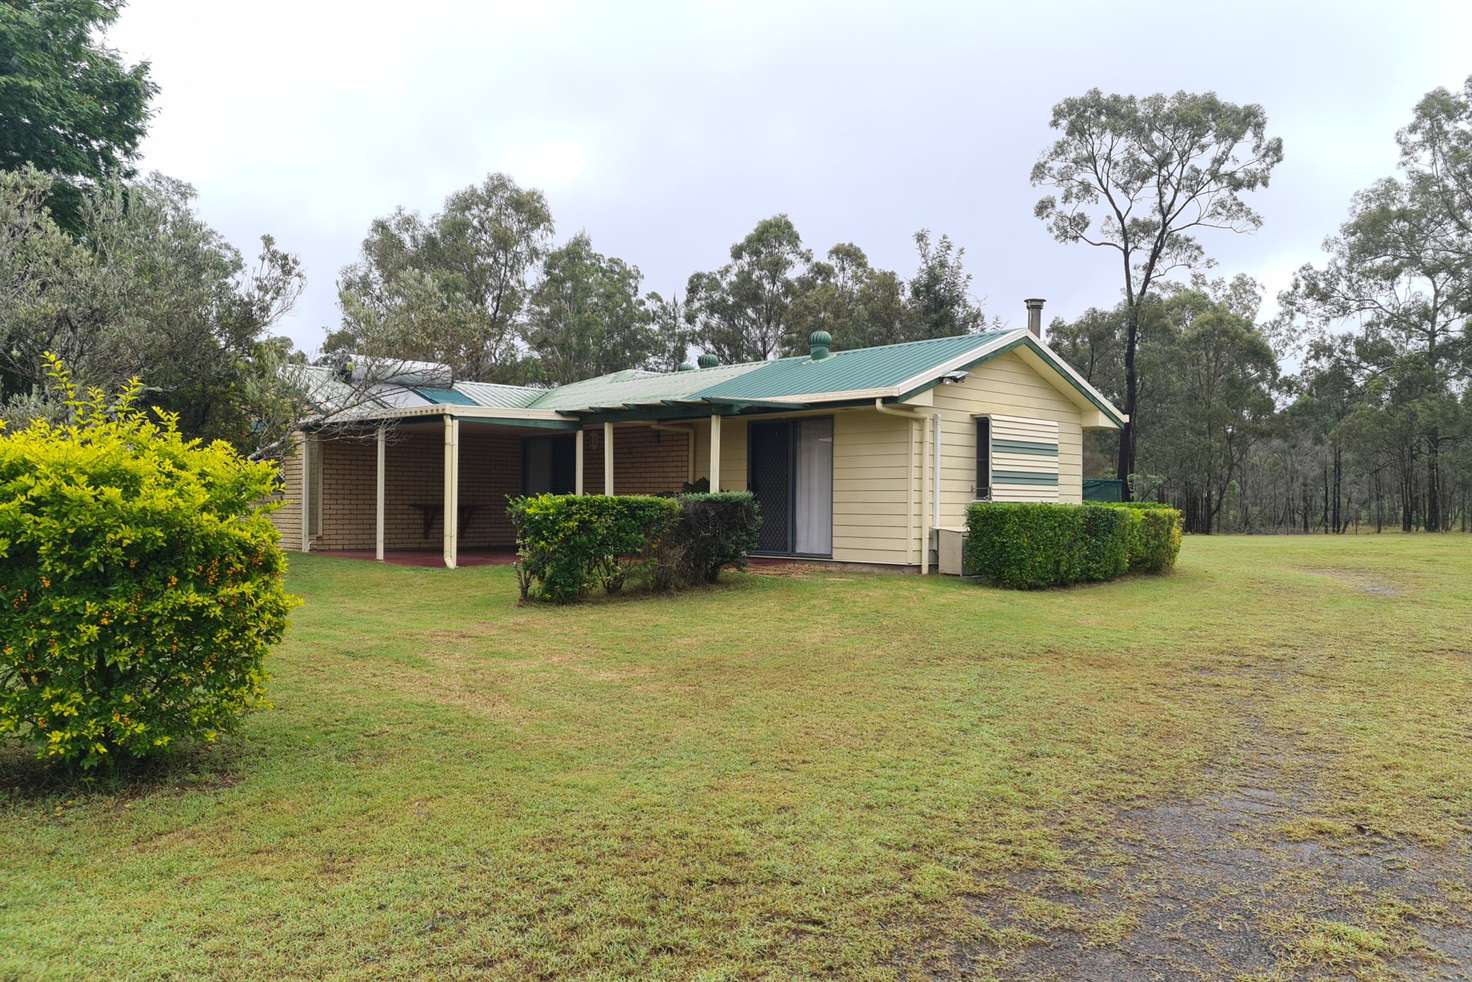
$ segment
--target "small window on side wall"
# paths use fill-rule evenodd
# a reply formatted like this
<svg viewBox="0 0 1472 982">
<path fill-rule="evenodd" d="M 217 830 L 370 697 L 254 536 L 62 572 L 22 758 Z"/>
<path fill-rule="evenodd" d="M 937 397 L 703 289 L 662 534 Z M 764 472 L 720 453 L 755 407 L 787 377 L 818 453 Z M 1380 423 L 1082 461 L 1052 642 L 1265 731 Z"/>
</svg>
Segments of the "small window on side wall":
<svg viewBox="0 0 1472 982">
<path fill-rule="evenodd" d="M 990 498 L 991 457 L 991 420 L 987 417 L 977 417 L 975 421 L 976 429 L 976 461 L 975 500 L 986 500 Z"/>
</svg>

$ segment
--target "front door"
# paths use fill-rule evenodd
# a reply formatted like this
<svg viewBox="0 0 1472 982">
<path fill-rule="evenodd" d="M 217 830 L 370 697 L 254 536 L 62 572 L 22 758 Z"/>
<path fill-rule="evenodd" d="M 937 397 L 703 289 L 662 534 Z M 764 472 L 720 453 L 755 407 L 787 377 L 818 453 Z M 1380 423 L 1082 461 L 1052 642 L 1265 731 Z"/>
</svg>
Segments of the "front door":
<svg viewBox="0 0 1472 982">
<path fill-rule="evenodd" d="M 758 550 L 764 552 L 786 553 L 792 551 L 792 451 L 790 422 L 752 422 L 749 427 L 749 487 L 761 509 L 762 523 L 758 538 Z"/>
<path fill-rule="evenodd" d="M 833 419 L 827 416 L 786 421 L 749 423 L 749 487 L 762 511 L 763 523 L 758 539 L 759 552 L 820 556 L 832 555 Z"/>
</svg>

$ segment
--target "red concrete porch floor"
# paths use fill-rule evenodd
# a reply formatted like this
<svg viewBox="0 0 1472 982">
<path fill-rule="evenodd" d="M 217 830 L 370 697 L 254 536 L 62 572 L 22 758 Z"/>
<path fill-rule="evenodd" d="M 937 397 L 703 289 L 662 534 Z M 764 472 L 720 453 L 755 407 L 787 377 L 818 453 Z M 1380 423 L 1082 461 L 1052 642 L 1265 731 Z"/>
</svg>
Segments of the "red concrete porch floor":
<svg viewBox="0 0 1472 982">
<path fill-rule="evenodd" d="M 515 563 L 516 555 L 514 547 L 472 548 L 458 550 L 457 566 L 508 565 Z M 385 562 L 392 565 L 423 567 L 443 567 L 442 551 L 437 550 L 385 550 Z M 822 568 L 823 562 L 790 557 L 754 556 L 748 561 L 754 569 Z M 375 561 L 375 551 L 371 549 L 356 550 L 313 550 L 313 555 L 360 560 Z"/>
<path fill-rule="evenodd" d="M 514 563 L 516 558 L 515 549 L 510 547 L 497 548 L 461 548 L 457 554 L 457 566 L 506 565 Z M 443 567 L 443 556 L 441 550 L 386 550 L 384 561 L 389 564 L 404 566 Z M 359 550 L 314 550 L 312 554 L 330 557 L 374 561 L 376 552 L 371 549 Z"/>
</svg>

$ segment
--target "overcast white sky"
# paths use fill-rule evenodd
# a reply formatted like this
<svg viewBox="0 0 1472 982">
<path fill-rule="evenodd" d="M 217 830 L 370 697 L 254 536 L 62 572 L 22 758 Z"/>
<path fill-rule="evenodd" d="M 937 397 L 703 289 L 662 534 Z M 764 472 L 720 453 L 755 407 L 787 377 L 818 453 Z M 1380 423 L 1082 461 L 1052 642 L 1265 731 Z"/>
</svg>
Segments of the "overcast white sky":
<svg viewBox="0 0 1472 982">
<path fill-rule="evenodd" d="M 1276 292 L 1344 217 L 1352 193 L 1395 168 L 1394 135 L 1425 91 L 1472 75 L 1472 4 L 1465 0 L 1380 2 L 1246 3 L 1045 2 L 872 4 L 859 2 L 605 3 L 259 0 L 247 5 L 187 0 L 132 0 L 109 38 L 132 60 L 149 59 L 161 90 L 142 165 L 194 183 L 204 216 L 250 257 L 263 231 L 303 258 L 309 278 L 308 292 L 280 329 L 311 352 L 338 318 L 334 281 L 353 257 L 370 220 L 400 205 L 432 213 L 449 193 L 497 170 L 546 191 L 562 240 L 585 228 L 597 248 L 639 265 L 651 290 L 681 290 L 691 271 L 716 267 L 759 218 L 786 211 L 815 252 L 841 240 L 857 242 L 876 264 L 907 274 L 914 268 L 912 231 L 927 226 L 965 246 L 975 293 L 990 312 L 1020 325 L 1024 296 L 1046 296 L 1048 318 L 1116 301 L 1120 274 L 1110 254 L 1054 242 L 1033 215 L 1029 168 L 1049 141 L 1051 105 L 1092 86 L 1124 93 L 1211 89 L 1230 101 L 1263 103 L 1287 153 L 1269 188 L 1252 197 L 1266 224 L 1254 237 L 1214 236 L 1205 243 L 1225 274 L 1248 272 Z"/>
</svg>

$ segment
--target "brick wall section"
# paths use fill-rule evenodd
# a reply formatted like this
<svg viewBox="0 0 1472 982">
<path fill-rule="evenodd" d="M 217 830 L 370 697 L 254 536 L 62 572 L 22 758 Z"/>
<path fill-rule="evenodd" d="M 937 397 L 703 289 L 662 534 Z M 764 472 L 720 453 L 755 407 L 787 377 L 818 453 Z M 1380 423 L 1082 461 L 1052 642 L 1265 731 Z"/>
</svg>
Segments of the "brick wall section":
<svg viewBox="0 0 1472 982">
<path fill-rule="evenodd" d="M 461 547 L 508 546 L 515 540 L 505 513 L 506 497 L 521 493 L 521 436 L 470 423 L 461 423 L 459 504 L 477 509 L 460 531 Z M 436 548 L 442 541 L 442 520 L 435 518 L 426 536 L 421 512 L 412 506 L 443 502 L 443 429 L 390 431 L 386 449 L 385 503 L 385 546 L 388 550 Z M 312 544 L 314 549 L 371 549 L 375 547 L 376 471 L 376 444 L 373 438 L 340 437 L 322 441 L 322 531 Z"/>
<path fill-rule="evenodd" d="M 689 435 L 658 430 L 645 426 L 615 427 L 614 438 L 614 491 L 619 494 L 658 494 L 678 491 L 688 478 L 689 466 Z M 590 494 L 603 494 L 603 436 L 602 427 L 585 430 L 585 491 Z"/>
<path fill-rule="evenodd" d="M 283 492 L 269 500 L 281 502 L 281 507 L 270 513 L 269 518 L 281 534 L 281 547 L 298 552 L 301 548 L 302 515 L 301 508 L 301 480 L 302 456 L 299 447 L 300 435 L 292 449 L 279 463 L 281 476 L 284 483 Z"/>
</svg>

